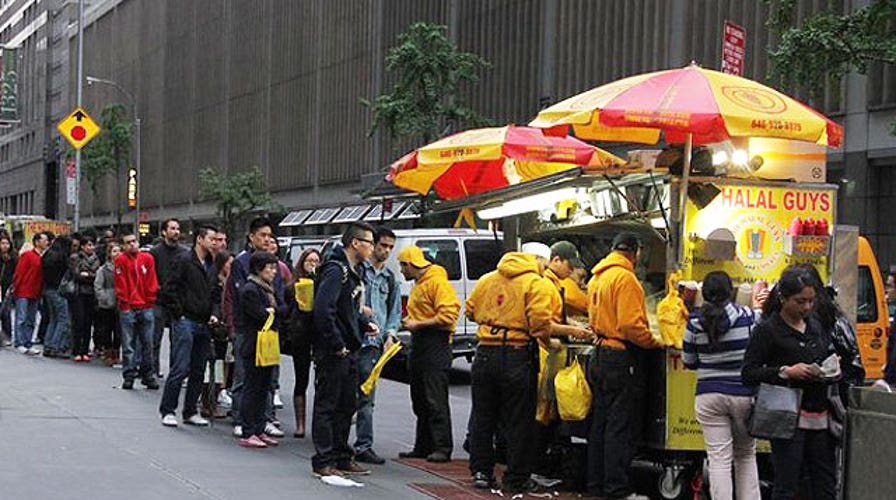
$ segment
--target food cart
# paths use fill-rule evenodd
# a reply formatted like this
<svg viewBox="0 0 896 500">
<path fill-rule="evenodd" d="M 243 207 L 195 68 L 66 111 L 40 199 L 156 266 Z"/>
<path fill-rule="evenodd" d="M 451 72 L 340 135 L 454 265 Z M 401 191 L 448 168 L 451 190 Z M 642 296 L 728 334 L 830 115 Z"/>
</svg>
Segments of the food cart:
<svg viewBox="0 0 896 500">
<path fill-rule="evenodd" d="M 32 215 L 7 215 L 0 214 L 0 227 L 12 236 L 16 248 L 20 248 L 23 244 L 31 242 L 33 236 L 38 233 L 49 231 L 57 235 L 69 234 L 71 231 L 71 224 L 67 222 L 51 220 L 42 216 Z"/>
</svg>

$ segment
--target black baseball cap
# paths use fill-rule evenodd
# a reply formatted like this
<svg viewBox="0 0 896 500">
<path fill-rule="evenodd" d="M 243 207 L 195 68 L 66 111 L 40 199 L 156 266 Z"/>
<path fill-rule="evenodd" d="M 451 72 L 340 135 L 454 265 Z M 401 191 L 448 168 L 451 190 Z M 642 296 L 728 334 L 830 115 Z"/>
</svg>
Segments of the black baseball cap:
<svg viewBox="0 0 896 500">
<path fill-rule="evenodd" d="M 551 246 L 551 251 L 552 257 L 557 256 L 564 260 L 567 260 L 573 268 L 583 268 L 584 266 L 579 253 L 575 245 L 568 241 L 562 240 L 555 243 Z"/>
<path fill-rule="evenodd" d="M 642 248 L 641 242 L 636 234 L 631 232 L 621 232 L 613 238 L 611 246 L 612 250 L 624 251 L 628 251 L 632 252 Z"/>
</svg>

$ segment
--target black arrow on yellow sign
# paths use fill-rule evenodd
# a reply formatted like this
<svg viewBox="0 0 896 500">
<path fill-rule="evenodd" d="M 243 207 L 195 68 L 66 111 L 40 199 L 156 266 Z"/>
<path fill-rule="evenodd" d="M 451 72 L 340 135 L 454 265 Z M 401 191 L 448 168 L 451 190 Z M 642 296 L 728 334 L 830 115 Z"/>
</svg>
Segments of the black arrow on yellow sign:
<svg viewBox="0 0 896 500">
<path fill-rule="evenodd" d="M 86 116 L 85 113 L 80 110 L 78 110 L 73 116 L 80 122 Z"/>
</svg>

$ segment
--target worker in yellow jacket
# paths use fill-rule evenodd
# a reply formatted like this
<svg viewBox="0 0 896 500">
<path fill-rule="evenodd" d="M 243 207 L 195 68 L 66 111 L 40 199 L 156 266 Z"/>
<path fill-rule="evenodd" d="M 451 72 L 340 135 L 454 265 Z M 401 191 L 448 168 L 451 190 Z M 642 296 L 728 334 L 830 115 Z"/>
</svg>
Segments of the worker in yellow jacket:
<svg viewBox="0 0 896 500">
<path fill-rule="evenodd" d="M 556 293 L 549 281 L 542 277 L 550 252 L 544 244 L 535 244 L 540 260 L 533 253 L 509 252 L 502 257 L 496 270 L 481 277 L 466 301 L 466 316 L 477 325 L 478 345 L 472 368 L 472 429 L 470 443 L 470 467 L 475 487 L 482 489 L 495 488 L 494 468 L 495 462 L 493 443 L 496 433 L 501 428 L 507 442 L 507 469 L 504 475 L 504 489 L 511 494 L 527 493 L 536 486 L 531 482 L 533 433 L 535 420 L 538 362 L 534 338 L 548 339 L 551 332 L 553 305 Z"/>
<path fill-rule="evenodd" d="M 419 247 L 412 245 L 402 249 L 398 256 L 401 272 L 405 279 L 415 281 L 407 302 L 407 314 L 402 326 L 412 334 L 412 344 L 409 358 L 410 370 L 410 388 L 413 412 L 417 418 L 415 443 L 412 451 L 400 454 L 400 458 L 422 458 L 437 463 L 450 461 L 453 445 L 449 399 L 449 372 L 452 360 L 451 340 L 459 315 L 460 303 L 443 267 L 428 261 Z"/>
<path fill-rule="evenodd" d="M 634 438 L 640 434 L 636 429 L 645 379 L 639 359 L 639 350 L 660 347 L 651 333 L 647 318 L 644 291 L 634 271 L 642 246 L 636 234 L 623 232 L 617 235 L 612 241 L 610 254 L 595 266 L 588 287 L 588 295 L 590 299 L 589 320 L 597 338 L 595 356 L 590 365 L 589 374 L 593 396 L 593 414 L 588 444 L 587 488 L 589 494 L 607 498 L 643 498 L 634 494 L 629 482 L 628 470 L 634 453 Z"/>
<path fill-rule="evenodd" d="M 584 328 L 568 324 L 568 316 L 572 315 L 571 298 L 575 296 L 575 291 L 582 292 L 577 286 L 570 286 L 567 281 L 572 274 L 574 269 L 582 265 L 578 250 L 573 243 L 561 240 L 550 246 L 550 257 L 544 277 L 552 283 L 559 294 L 560 300 L 559 304 L 555 304 L 554 323 L 552 330 L 552 336 L 568 336 L 580 338 L 587 338 L 591 336 L 590 331 Z"/>
</svg>

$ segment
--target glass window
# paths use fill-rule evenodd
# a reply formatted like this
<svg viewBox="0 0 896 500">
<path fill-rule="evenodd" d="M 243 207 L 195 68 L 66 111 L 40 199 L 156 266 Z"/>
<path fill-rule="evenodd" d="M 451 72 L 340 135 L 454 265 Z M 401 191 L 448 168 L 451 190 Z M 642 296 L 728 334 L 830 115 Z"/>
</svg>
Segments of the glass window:
<svg viewBox="0 0 896 500">
<path fill-rule="evenodd" d="M 460 257 L 457 241 L 448 239 L 442 239 L 440 240 L 418 240 L 415 245 L 420 247 L 427 259 L 445 268 L 447 272 L 449 280 L 459 280 L 461 276 Z"/>
<path fill-rule="evenodd" d="M 868 266 L 860 266 L 858 274 L 857 323 L 872 323 L 877 321 L 878 317 L 878 310 L 877 305 L 878 301 L 871 271 Z"/>
<path fill-rule="evenodd" d="M 471 280 L 477 280 L 484 274 L 495 270 L 502 254 L 502 245 L 500 241 L 496 241 L 492 239 L 473 239 L 464 241 L 467 272 L 467 278 Z"/>
</svg>

